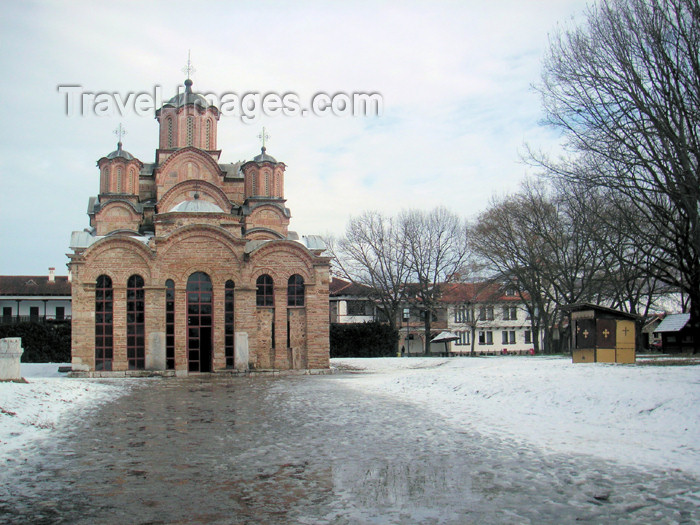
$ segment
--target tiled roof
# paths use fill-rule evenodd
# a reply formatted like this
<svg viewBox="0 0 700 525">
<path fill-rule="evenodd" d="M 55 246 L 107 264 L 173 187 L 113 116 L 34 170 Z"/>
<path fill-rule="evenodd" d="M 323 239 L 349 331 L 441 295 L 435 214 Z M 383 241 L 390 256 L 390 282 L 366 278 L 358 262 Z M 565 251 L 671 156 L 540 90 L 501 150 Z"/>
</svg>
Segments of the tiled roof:
<svg viewBox="0 0 700 525">
<path fill-rule="evenodd" d="M 452 303 L 483 302 L 521 302 L 522 300 L 518 294 L 512 295 L 506 295 L 505 291 L 506 287 L 499 283 L 485 282 L 471 282 L 469 283 L 453 283 L 443 286 L 443 290 L 441 302 Z M 525 295 L 525 299 L 530 298 Z"/>
<path fill-rule="evenodd" d="M 71 284 L 68 280 L 67 276 L 56 276 L 53 283 L 49 282 L 48 276 L 45 275 L 41 276 L 0 276 L 0 296 L 71 296 Z"/>
<path fill-rule="evenodd" d="M 333 277 L 330 284 L 329 289 L 330 296 L 355 296 L 368 297 L 370 289 L 363 285 L 357 284 L 334 277 Z"/>
</svg>

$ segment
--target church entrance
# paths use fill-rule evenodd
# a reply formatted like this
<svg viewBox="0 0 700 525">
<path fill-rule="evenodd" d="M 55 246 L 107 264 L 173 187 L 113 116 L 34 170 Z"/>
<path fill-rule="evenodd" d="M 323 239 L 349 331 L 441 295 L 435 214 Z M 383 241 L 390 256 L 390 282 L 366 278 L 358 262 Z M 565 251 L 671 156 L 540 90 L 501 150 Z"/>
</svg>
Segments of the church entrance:
<svg viewBox="0 0 700 525">
<path fill-rule="evenodd" d="M 193 372 L 212 372 L 212 286 L 210 277 L 204 272 L 195 272 L 189 277 L 187 285 L 188 348 L 188 371 Z"/>
</svg>

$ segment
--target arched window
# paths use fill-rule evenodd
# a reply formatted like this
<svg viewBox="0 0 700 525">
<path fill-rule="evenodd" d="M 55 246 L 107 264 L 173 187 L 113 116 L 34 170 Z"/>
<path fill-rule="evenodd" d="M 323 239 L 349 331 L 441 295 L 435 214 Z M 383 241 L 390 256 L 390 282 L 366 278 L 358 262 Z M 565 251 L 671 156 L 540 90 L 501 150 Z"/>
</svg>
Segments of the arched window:
<svg viewBox="0 0 700 525">
<path fill-rule="evenodd" d="M 287 298 L 288 296 L 288 306 L 304 306 L 304 280 L 300 275 L 296 274 L 290 277 L 288 281 Z"/>
<path fill-rule="evenodd" d="M 172 118 L 168 118 L 167 121 L 167 147 L 172 149 L 173 145 L 173 123 Z"/>
<path fill-rule="evenodd" d="M 165 284 L 166 288 L 165 306 L 166 316 L 166 368 L 171 370 L 175 368 L 175 297 L 174 280 L 168 279 Z"/>
<path fill-rule="evenodd" d="M 186 145 L 188 146 L 192 146 L 193 144 L 194 130 L 194 118 L 192 117 L 187 117 L 187 126 L 186 130 L 187 134 L 187 140 Z"/>
<path fill-rule="evenodd" d="M 257 278 L 256 285 L 256 305 L 260 307 L 270 307 L 274 305 L 273 279 L 269 275 L 263 274 Z"/>
<path fill-rule="evenodd" d="M 132 275 L 127 282 L 126 315 L 127 343 L 127 361 L 129 370 L 145 369 L 145 319 L 144 282 L 143 278 L 138 275 Z"/>
<path fill-rule="evenodd" d="M 264 195 L 266 196 L 270 196 L 270 175 L 269 171 L 265 171 L 264 176 Z"/>
<path fill-rule="evenodd" d="M 108 371 L 112 370 L 113 353 L 113 296 L 112 281 L 110 277 L 105 275 L 100 275 L 97 279 L 95 293 L 95 371 Z"/>
<path fill-rule="evenodd" d="M 233 368 L 235 363 L 234 362 L 234 290 L 235 286 L 233 280 L 228 280 L 225 284 L 225 350 L 226 368 Z"/>
<path fill-rule="evenodd" d="M 121 194 L 122 190 L 122 168 L 118 166 L 117 171 L 117 183 L 116 192 Z"/>
<path fill-rule="evenodd" d="M 207 120 L 206 122 L 205 135 L 205 146 L 207 150 L 211 150 L 211 129 L 212 127 L 211 120 Z"/>
<path fill-rule="evenodd" d="M 101 193 L 105 193 L 109 192 L 109 184 L 108 169 L 109 168 L 105 167 L 102 169 L 101 186 Z"/>
<path fill-rule="evenodd" d="M 257 193 L 257 181 L 258 173 L 254 170 L 251 174 L 251 190 L 252 188 L 251 195 L 256 197 Z"/>
<path fill-rule="evenodd" d="M 195 272 L 188 278 L 187 287 L 188 361 L 188 371 L 193 372 L 210 372 L 212 368 L 212 326 L 213 290 L 210 277 L 205 272 Z"/>
</svg>

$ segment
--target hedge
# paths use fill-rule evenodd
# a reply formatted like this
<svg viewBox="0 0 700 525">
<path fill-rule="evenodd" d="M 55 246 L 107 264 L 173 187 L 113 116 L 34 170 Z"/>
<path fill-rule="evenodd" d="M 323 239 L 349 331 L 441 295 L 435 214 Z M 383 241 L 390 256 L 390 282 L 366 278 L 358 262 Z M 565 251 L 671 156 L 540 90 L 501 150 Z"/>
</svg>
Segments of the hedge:
<svg viewBox="0 0 700 525">
<path fill-rule="evenodd" d="M 330 357 L 385 357 L 397 355 L 398 333 L 387 325 L 376 322 L 367 323 L 339 324 L 330 324 Z"/>
<path fill-rule="evenodd" d="M 22 362 L 37 363 L 45 362 L 64 363 L 71 361 L 71 326 L 70 322 L 54 323 L 22 322 L 21 323 L 7 324 L 0 325 L 0 339 L 11 337 L 21 337 L 24 350 L 21 360 Z"/>
</svg>

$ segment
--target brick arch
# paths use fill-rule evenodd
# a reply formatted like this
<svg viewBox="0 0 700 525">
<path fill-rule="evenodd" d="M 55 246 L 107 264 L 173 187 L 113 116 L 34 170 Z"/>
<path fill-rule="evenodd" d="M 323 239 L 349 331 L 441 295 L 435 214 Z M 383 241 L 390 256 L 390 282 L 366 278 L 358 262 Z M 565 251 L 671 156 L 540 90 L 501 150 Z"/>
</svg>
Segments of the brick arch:
<svg viewBox="0 0 700 525">
<path fill-rule="evenodd" d="M 280 253 L 294 254 L 298 257 L 294 264 L 288 265 L 281 265 L 276 273 L 279 277 L 284 279 L 285 283 L 291 275 L 297 273 L 302 276 L 306 284 L 313 284 L 314 280 L 313 264 L 315 256 L 309 252 L 306 247 L 294 241 L 283 241 L 271 241 L 262 245 L 255 249 L 250 254 L 250 261 L 255 266 L 255 270 L 250 274 L 256 276 L 260 273 L 258 269 L 271 265 L 267 262 L 268 257 L 273 260 L 277 259 Z"/>
<path fill-rule="evenodd" d="M 283 240 L 287 238 L 281 233 L 275 230 L 269 228 L 259 227 L 254 227 L 246 231 L 245 237 L 249 240 Z"/>
<path fill-rule="evenodd" d="M 230 213 L 231 209 L 231 203 L 223 190 L 219 187 L 209 182 L 201 180 L 188 180 L 176 184 L 166 191 L 166 192 L 160 199 L 156 205 L 159 213 L 164 213 L 169 212 L 172 207 L 186 199 L 185 198 L 186 193 L 196 190 L 212 199 L 212 201 L 226 213 Z"/>
<path fill-rule="evenodd" d="M 235 237 L 232 233 L 218 226 L 202 224 L 193 224 L 181 227 L 170 234 L 165 240 L 161 241 L 162 245 L 159 249 L 159 258 L 166 256 L 169 251 L 189 237 L 198 236 L 206 237 L 221 242 L 226 245 L 229 249 L 236 262 L 241 263 L 241 258 L 235 251 L 242 251 L 243 242 Z"/>
<path fill-rule="evenodd" d="M 201 173 L 207 173 L 213 175 L 213 180 L 219 180 L 224 174 L 221 170 L 216 162 L 211 156 L 192 146 L 189 146 L 178 150 L 166 160 L 158 169 L 155 177 L 157 186 L 164 186 L 168 184 L 168 174 L 172 171 L 178 168 L 186 166 L 188 162 L 193 162 L 198 165 Z"/>
<path fill-rule="evenodd" d="M 144 279 L 146 285 L 151 284 L 152 276 L 152 267 L 155 257 L 153 252 L 140 241 L 128 237 L 120 236 L 118 237 L 106 237 L 97 241 L 85 250 L 82 257 L 91 264 L 86 265 L 86 273 L 83 277 L 83 282 L 91 282 L 96 280 L 99 275 L 107 275 L 113 280 L 113 286 L 125 286 L 127 278 L 136 273 L 140 274 Z M 107 255 L 111 251 L 119 251 L 123 252 L 109 265 L 107 261 L 95 265 L 96 260 Z M 134 255 L 136 259 L 135 264 L 130 264 L 125 267 L 124 250 L 129 254 Z"/>
</svg>

